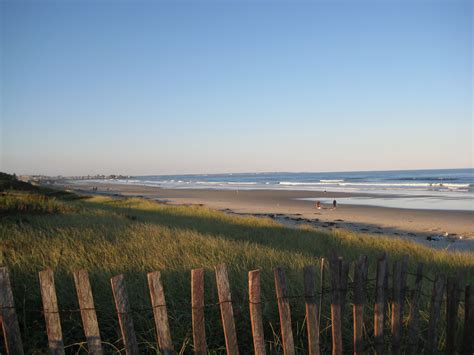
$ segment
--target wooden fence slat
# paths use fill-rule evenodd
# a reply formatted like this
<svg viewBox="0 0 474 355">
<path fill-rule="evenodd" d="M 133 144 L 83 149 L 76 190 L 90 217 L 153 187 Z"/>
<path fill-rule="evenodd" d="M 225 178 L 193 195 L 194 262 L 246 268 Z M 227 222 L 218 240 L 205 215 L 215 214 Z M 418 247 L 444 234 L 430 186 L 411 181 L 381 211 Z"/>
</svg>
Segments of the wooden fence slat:
<svg viewBox="0 0 474 355">
<path fill-rule="evenodd" d="M 56 293 L 54 279 L 54 275 L 52 270 L 48 269 L 39 273 L 40 288 L 43 306 L 43 310 L 47 331 L 49 349 L 52 354 L 64 354 L 64 346 L 62 336 L 62 332 Z"/>
<path fill-rule="evenodd" d="M 393 272 L 393 270 L 390 270 L 390 264 L 389 260 L 387 256 L 385 256 L 387 261 L 384 284 L 384 293 L 385 297 L 384 310 L 383 309 L 384 315 L 384 329 L 388 329 L 389 327 L 391 330 L 391 321 L 390 312 L 389 312 L 391 308 L 391 297 L 390 292 L 392 289 L 389 285 L 389 280 L 392 278 L 391 271 Z"/>
<path fill-rule="evenodd" d="M 348 287 L 348 282 L 350 263 L 346 261 L 344 261 L 342 257 L 339 258 L 340 266 L 340 289 L 341 295 L 340 293 L 341 305 L 341 315 L 346 314 L 345 310 L 346 304 L 346 299 Z"/>
<path fill-rule="evenodd" d="M 220 264 L 215 267 L 216 280 L 222 320 L 227 352 L 228 355 L 239 354 L 237 338 L 232 305 L 230 288 L 227 271 L 225 264 Z"/>
<path fill-rule="evenodd" d="M 48 269 L 43 271 L 39 272 L 39 277 L 44 315 L 47 329 L 48 343 L 51 354 L 57 355 L 64 354 L 64 347 L 58 306 L 53 273 L 52 269 Z"/>
<path fill-rule="evenodd" d="M 407 288 L 407 284 L 408 264 L 409 259 L 408 255 L 404 255 L 402 258 L 402 262 L 401 283 L 400 296 L 401 300 L 400 307 L 401 319 L 403 323 L 403 321 L 404 310 Z"/>
<path fill-rule="evenodd" d="M 320 269 L 320 297 L 319 308 L 318 323 L 321 328 L 321 315 L 323 312 L 323 302 L 324 294 L 325 270 L 325 258 L 321 258 Z"/>
<path fill-rule="evenodd" d="M 263 321 L 262 317 L 261 298 L 261 293 L 260 270 L 253 270 L 248 273 L 249 289 L 249 302 L 250 316 L 253 339 L 254 349 L 254 353 L 257 355 L 261 355 L 266 354 L 264 338 Z"/>
<path fill-rule="evenodd" d="M 191 270 L 191 287 L 192 309 L 192 321 L 193 335 L 194 353 L 198 355 L 207 355 L 207 347 L 205 327 L 204 298 L 204 269 L 202 268 Z"/>
<path fill-rule="evenodd" d="M 466 285 L 465 290 L 465 310 L 463 338 L 462 347 L 462 354 L 470 354 L 474 353 L 474 300 L 474 296 L 473 289 L 472 285 Z"/>
<path fill-rule="evenodd" d="M 0 267 L 0 305 L 1 309 L 0 318 L 4 336 L 6 354 L 16 354 L 20 355 L 24 354 L 18 319 L 16 313 L 8 269 L 5 267 Z"/>
<path fill-rule="evenodd" d="M 363 333 L 364 317 L 363 315 L 364 305 L 366 301 L 366 283 L 368 275 L 368 260 L 366 256 L 362 256 L 355 265 L 354 272 L 354 303 L 353 307 L 354 329 L 353 341 L 354 345 L 354 353 L 359 355 L 363 353 Z"/>
<path fill-rule="evenodd" d="M 375 353 L 378 355 L 384 354 L 384 343 L 385 303 L 385 299 L 386 295 L 385 290 L 386 289 L 385 284 L 387 269 L 387 262 L 385 256 L 383 256 L 377 260 L 376 287 L 375 297 L 374 312 L 374 329 Z"/>
<path fill-rule="evenodd" d="M 445 288 L 446 280 L 444 275 L 438 275 L 435 280 L 433 288 L 430 308 L 429 323 L 427 335 L 426 354 L 436 354 L 438 351 L 438 336 L 437 327 L 439 322 L 441 305 Z"/>
<path fill-rule="evenodd" d="M 165 298 L 161 277 L 161 273 L 158 271 L 147 273 L 148 283 L 155 324 L 158 343 L 160 350 L 163 355 L 170 355 L 175 354 L 175 352 L 172 341 Z"/>
<path fill-rule="evenodd" d="M 285 355 L 291 355 L 295 354 L 294 344 L 291 320 L 291 315 L 289 301 L 287 297 L 287 288 L 286 277 L 284 272 L 282 268 L 275 268 L 274 271 L 274 279 L 279 312 L 281 333 L 282 337 L 283 349 Z"/>
<path fill-rule="evenodd" d="M 392 306 L 391 330 L 392 332 L 392 354 L 400 354 L 400 346 L 402 322 L 401 317 L 401 303 L 403 302 L 401 298 L 402 278 L 402 264 L 401 260 L 396 260 L 393 265 L 393 283 Z"/>
<path fill-rule="evenodd" d="M 403 327 L 404 306 L 406 294 L 406 286 L 408 266 L 408 256 L 404 255 L 402 259 L 394 263 L 393 278 L 392 314 L 391 324 L 392 336 L 392 354 L 400 354 L 401 348 L 401 342 Z"/>
<path fill-rule="evenodd" d="M 126 289 L 125 279 L 123 275 L 118 275 L 111 278 L 111 284 L 117 312 L 124 345 L 125 347 L 126 354 L 131 355 L 139 354 L 138 345 L 134 328 L 128 296 Z"/>
<path fill-rule="evenodd" d="M 447 289 L 446 296 L 447 294 L 446 307 L 446 337 L 445 354 L 454 354 L 456 345 L 455 337 L 457 329 L 457 324 L 458 312 L 459 304 L 460 292 L 459 284 L 457 278 L 449 277 L 447 280 Z"/>
<path fill-rule="evenodd" d="M 316 278 L 316 268 L 313 266 L 306 266 L 304 269 L 304 286 L 306 309 L 306 315 L 308 339 L 308 353 L 311 355 L 320 355 L 319 334 L 319 312 L 316 301 L 316 288 L 315 284 Z"/>
<path fill-rule="evenodd" d="M 407 347 L 406 352 L 408 354 L 415 354 L 417 351 L 419 336 L 419 310 L 421 294 L 422 286 L 423 275 L 423 271 L 424 265 L 420 262 L 417 267 L 416 278 L 415 283 L 412 294 L 409 318 L 408 331 Z"/>
<path fill-rule="evenodd" d="M 79 307 L 80 309 L 84 332 L 88 346 L 88 353 L 96 355 L 101 355 L 103 352 L 99 328 L 94 303 L 93 296 L 87 271 L 85 270 L 79 270 L 73 273 Z"/>
<path fill-rule="evenodd" d="M 342 344 L 342 317 L 341 310 L 341 272 L 342 266 L 341 259 L 336 257 L 335 255 L 332 255 L 330 259 L 331 288 L 331 319 L 332 323 L 331 327 L 332 331 L 332 355 L 341 355 L 343 351 Z"/>
</svg>

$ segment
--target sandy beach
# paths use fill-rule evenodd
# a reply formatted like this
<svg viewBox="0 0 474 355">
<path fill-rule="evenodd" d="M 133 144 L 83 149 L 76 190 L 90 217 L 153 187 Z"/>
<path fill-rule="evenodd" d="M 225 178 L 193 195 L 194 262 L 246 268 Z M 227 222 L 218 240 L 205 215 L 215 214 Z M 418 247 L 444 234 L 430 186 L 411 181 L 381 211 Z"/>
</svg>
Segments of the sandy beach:
<svg viewBox="0 0 474 355">
<path fill-rule="evenodd" d="M 323 204 L 321 209 L 316 209 L 313 202 L 300 199 L 305 198 L 337 199 L 344 197 L 375 197 L 375 195 L 355 193 L 335 192 L 258 190 L 179 189 L 164 189 L 156 187 L 101 183 L 96 184 L 83 182 L 68 187 L 80 192 L 142 197 L 172 204 L 200 204 L 212 208 L 235 214 L 247 214 L 271 218 L 290 226 L 305 224 L 324 230 L 345 229 L 360 233 L 377 234 L 412 240 L 436 248 L 452 250 L 474 251 L 474 211 L 458 211 L 426 210 L 338 204 L 337 209 L 333 209 L 331 204 Z M 97 191 L 92 191 L 93 186 L 97 187 Z"/>
</svg>

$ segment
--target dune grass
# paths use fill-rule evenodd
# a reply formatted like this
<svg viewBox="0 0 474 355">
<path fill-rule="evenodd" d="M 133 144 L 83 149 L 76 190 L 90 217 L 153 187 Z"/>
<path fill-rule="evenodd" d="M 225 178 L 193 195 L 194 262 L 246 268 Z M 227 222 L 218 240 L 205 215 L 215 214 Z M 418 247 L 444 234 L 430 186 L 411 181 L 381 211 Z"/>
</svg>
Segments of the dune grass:
<svg viewBox="0 0 474 355">
<path fill-rule="evenodd" d="M 247 285 L 247 271 L 262 268 L 263 311 L 269 351 L 280 352 L 278 316 L 275 302 L 272 269 L 280 265 L 287 273 L 290 294 L 297 296 L 303 293 L 302 267 L 311 264 L 320 265 L 321 257 L 327 256 L 332 249 L 351 262 L 363 254 L 369 257 L 371 278 L 375 272 L 375 258 L 385 251 L 391 261 L 407 253 L 410 257 L 410 270 L 414 270 L 417 262 L 425 262 L 427 276 L 433 278 L 440 273 L 452 275 L 461 273 L 466 284 L 474 282 L 474 254 L 434 250 L 405 240 L 340 231 L 332 233 L 317 231 L 309 227 L 286 228 L 270 219 L 232 216 L 200 206 L 171 206 L 142 199 L 105 197 L 99 196 L 80 198 L 73 194 L 43 190 L 21 191 L 6 188 L 0 195 L 0 217 L 1 265 L 9 267 L 25 346 L 31 353 L 44 353 L 47 343 L 42 315 L 37 273 L 44 268 L 54 269 L 65 342 L 69 353 L 80 351 L 84 341 L 71 272 L 83 268 L 89 270 L 103 340 L 108 353 L 117 352 L 122 348 L 109 280 L 111 276 L 121 273 L 125 275 L 141 352 L 157 352 L 145 273 L 156 270 L 161 270 L 168 306 L 173 338 L 177 349 L 187 353 L 192 351 L 190 292 L 190 269 L 201 267 L 206 268 L 206 312 L 208 343 L 212 353 L 221 353 L 224 348 L 213 270 L 214 265 L 226 263 L 228 268 L 241 353 L 248 353 L 251 348 L 251 336 L 248 318 Z M 295 296 L 291 301 L 296 345 L 301 353 L 305 350 L 304 299 Z M 327 351 L 330 342 L 330 330 L 326 328 L 330 305 L 324 302 L 322 340 Z M 345 339 L 350 344 L 351 318 L 347 307 Z M 426 284 L 426 293 L 430 292 L 430 285 Z M 426 323 L 426 311 L 421 320 Z"/>
</svg>

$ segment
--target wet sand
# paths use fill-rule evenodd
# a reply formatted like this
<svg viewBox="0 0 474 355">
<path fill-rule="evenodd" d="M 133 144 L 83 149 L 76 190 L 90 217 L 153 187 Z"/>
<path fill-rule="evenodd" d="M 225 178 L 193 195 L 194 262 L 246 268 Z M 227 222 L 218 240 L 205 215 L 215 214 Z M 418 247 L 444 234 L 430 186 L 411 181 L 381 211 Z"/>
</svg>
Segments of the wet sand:
<svg viewBox="0 0 474 355">
<path fill-rule="evenodd" d="M 316 209 L 312 201 L 297 200 L 301 198 L 337 199 L 343 197 L 380 197 L 380 195 L 338 192 L 262 190 L 224 190 L 202 189 L 164 189 L 157 187 L 137 186 L 101 183 L 94 185 L 84 182 L 68 186 L 74 190 L 90 193 L 93 185 L 99 189 L 94 193 L 129 196 L 137 196 L 174 204 L 200 204 L 229 213 L 254 215 L 272 218 L 284 224 L 292 226 L 302 224 L 309 224 L 315 227 L 327 230 L 338 229 L 345 229 L 361 233 L 380 234 L 412 240 L 432 247 L 453 250 L 474 251 L 474 211 L 453 211 L 408 209 L 338 204 L 337 210 L 330 205 L 322 205 L 322 209 Z M 443 236 L 448 232 L 448 237 Z"/>
</svg>

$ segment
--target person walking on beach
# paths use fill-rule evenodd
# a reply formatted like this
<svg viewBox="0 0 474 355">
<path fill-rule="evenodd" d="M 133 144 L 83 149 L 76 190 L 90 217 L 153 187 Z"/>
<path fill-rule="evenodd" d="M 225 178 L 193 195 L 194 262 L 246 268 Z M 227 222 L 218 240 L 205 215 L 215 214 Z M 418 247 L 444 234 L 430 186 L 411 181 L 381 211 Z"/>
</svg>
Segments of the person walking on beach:
<svg viewBox="0 0 474 355">
<path fill-rule="evenodd" d="M 337 201 L 335 200 L 333 200 L 333 209 L 336 209 L 337 207 Z"/>
<path fill-rule="evenodd" d="M 316 207 L 317 209 L 321 209 L 321 205 L 320 201 L 317 201 L 316 203 Z"/>
</svg>

